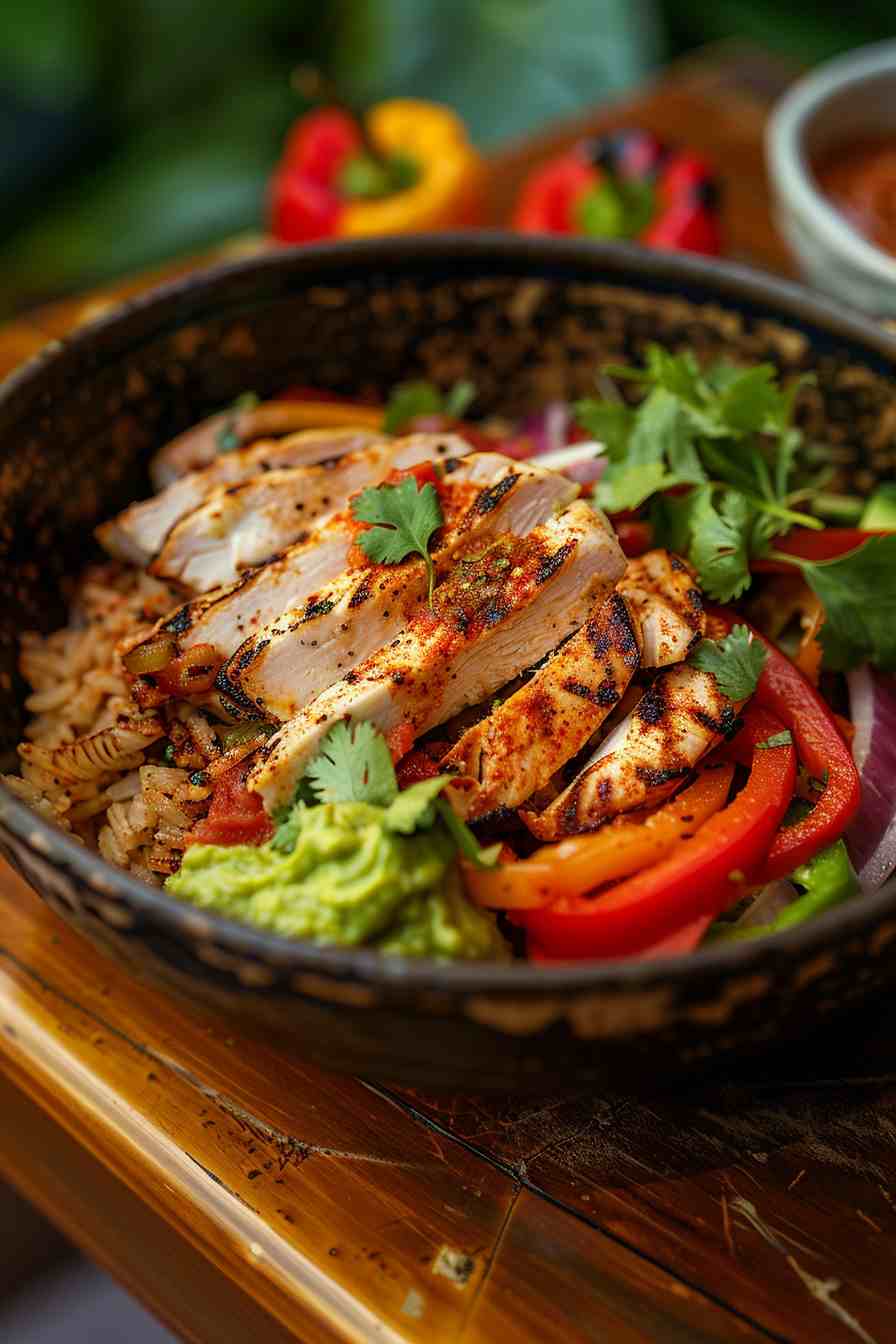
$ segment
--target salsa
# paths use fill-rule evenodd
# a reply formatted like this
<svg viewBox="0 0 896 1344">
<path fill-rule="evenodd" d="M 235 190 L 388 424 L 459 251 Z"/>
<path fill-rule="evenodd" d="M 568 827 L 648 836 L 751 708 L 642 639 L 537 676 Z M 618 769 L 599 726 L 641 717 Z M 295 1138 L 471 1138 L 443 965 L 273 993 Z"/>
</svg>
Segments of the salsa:
<svg viewBox="0 0 896 1344">
<path fill-rule="evenodd" d="M 819 159 L 814 166 L 814 173 L 823 192 L 861 234 L 883 250 L 896 257 L 896 135 L 866 138 L 843 145 Z"/>
</svg>

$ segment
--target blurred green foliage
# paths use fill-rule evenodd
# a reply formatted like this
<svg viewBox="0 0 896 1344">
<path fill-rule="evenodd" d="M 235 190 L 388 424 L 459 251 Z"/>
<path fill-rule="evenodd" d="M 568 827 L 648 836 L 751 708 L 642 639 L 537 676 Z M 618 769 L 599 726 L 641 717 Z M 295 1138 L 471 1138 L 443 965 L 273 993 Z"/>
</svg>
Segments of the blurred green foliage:
<svg viewBox="0 0 896 1344">
<path fill-rule="evenodd" d="M 262 226 L 265 185 L 285 131 L 304 106 L 289 79 L 298 64 L 315 63 L 354 101 L 362 103 L 396 92 L 441 99 L 459 108 L 478 143 L 487 148 L 629 87 L 671 54 L 716 37 L 750 36 L 805 63 L 890 32 L 893 0 L 868 0 L 849 11 L 837 0 L 783 6 L 773 0 L 630 0 L 33 0 L 1 0 L 0 119 L 8 137 L 0 163 L 0 303 L 6 307 L 94 282 Z"/>
</svg>

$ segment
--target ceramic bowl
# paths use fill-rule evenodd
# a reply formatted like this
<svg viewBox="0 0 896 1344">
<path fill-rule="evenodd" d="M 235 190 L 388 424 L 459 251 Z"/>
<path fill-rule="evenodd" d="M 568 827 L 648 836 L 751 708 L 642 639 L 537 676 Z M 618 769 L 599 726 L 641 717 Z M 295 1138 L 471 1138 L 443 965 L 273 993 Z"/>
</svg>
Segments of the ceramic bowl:
<svg viewBox="0 0 896 1344">
<path fill-rule="evenodd" d="M 777 105 L 768 126 L 766 145 L 768 167 L 774 193 L 777 223 L 797 256 L 806 279 L 825 292 L 877 316 L 896 317 L 896 258 L 863 237 L 821 191 L 810 166 L 823 153 L 871 135 L 889 134 L 896 140 L 896 41 L 867 47 L 824 65 L 795 84 Z"/>
<path fill-rule="evenodd" d="M 63 623 L 58 580 L 84 565 L 94 524 L 148 490 L 145 464 L 157 445 L 250 387 L 265 395 L 291 383 L 382 395 L 401 378 L 474 379 L 482 412 L 521 413 L 552 398 L 585 394 L 601 361 L 638 360 L 650 340 L 744 360 L 773 359 L 787 375 L 812 368 L 818 378 L 807 402 L 808 433 L 832 446 L 840 486 L 861 489 L 896 465 L 896 338 L 803 290 L 740 268 L 625 246 L 494 234 L 365 241 L 291 250 L 193 275 L 129 303 L 48 349 L 6 381 L 0 394 L 0 729 L 10 752 L 21 733 L 25 690 L 15 670 L 18 632 Z M 324 1066 L 428 1087 L 534 1089 L 584 1083 L 625 1084 L 698 1068 L 727 1050 L 750 1049 L 809 1030 L 854 1000 L 889 986 L 896 977 L 896 884 L 776 938 L 647 962 L 547 966 L 440 964 L 293 942 L 195 910 L 101 860 L 0 788 L 0 843 L 5 854 L 61 916 L 113 956 L 173 991 L 209 1002 L 284 1039 Z"/>
</svg>

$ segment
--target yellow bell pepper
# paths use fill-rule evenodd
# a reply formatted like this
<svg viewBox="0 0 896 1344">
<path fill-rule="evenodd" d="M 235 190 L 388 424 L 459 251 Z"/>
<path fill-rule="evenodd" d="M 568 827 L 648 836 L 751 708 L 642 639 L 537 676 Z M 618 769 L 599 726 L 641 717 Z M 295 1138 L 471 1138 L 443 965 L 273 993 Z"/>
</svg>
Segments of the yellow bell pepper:
<svg viewBox="0 0 896 1344">
<path fill-rule="evenodd" d="M 415 232 L 471 226 L 479 221 L 484 170 L 482 160 L 468 139 L 463 122 L 449 108 L 417 99 L 393 99 L 374 106 L 366 118 L 369 140 L 384 157 L 400 155 L 412 161 L 420 175 L 414 183 L 390 196 L 348 201 L 339 222 L 338 233 L 343 236 L 364 236 Z"/>
</svg>

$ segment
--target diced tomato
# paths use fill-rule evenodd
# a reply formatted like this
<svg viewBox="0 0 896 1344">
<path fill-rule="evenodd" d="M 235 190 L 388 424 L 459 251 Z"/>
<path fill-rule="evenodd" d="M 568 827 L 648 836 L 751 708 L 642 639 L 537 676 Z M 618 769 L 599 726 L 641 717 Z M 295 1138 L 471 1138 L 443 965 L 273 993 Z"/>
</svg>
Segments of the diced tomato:
<svg viewBox="0 0 896 1344">
<path fill-rule="evenodd" d="M 644 554 L 652 546 L 652 529 L 649 522 L 615 517 L 611 520 L 620 546 L 624 554 L 630 559 Z"/>
<path fill-rule="evenodd" d="M 226 846 L 241 844 L 260 845 L 269 839 L 273 833 L 272 822 L 265 812 L 260 796 L 249 791 L 245 782 L 249 767 L 247 762 L 241 762 L 221 776 L 216 785 L 208 815 L 187 836 L 187 844 L 199 843 Z"/>
</svg>

